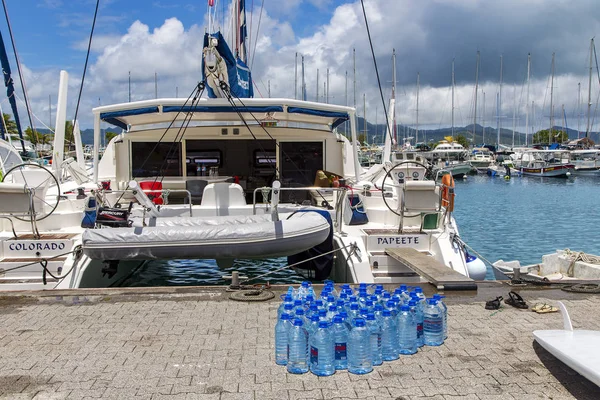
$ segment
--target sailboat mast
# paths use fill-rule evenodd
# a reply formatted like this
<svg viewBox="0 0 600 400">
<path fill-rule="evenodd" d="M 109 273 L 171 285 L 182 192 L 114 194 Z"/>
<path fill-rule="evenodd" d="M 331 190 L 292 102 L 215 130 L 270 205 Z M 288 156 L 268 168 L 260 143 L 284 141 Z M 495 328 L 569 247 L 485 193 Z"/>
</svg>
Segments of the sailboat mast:
<svg viewBox="0 0 600 400">
<path fill-rule="evenodd" d="M 498 107 L 497 124 L 497 145 L 499 149 L 500 143 L 501 121 L 501 116 L 500 114 L 502 110 L 502 95 L 503 73 L 503 55 L 501 55 L 500 58 L 500 82 L 499 89 L 498 102 L 497 109 Z"/>
<path fill-rule="evenodd" d="M 302 100 L 305 101 L 306 101 L 306 89 L 305 76 L 305 72 L 304 55 L 301 55 L 301 86 Z"/>
<path fill-rule="evenodd" d="M 550 124 L 549 139 L 549 143 L 553 143 L 552 142 L 553 139 L 552 134 L 554 123 L 554 119 L 553 98 L 553 84 L 554 78 L 555 58 L 555 54 L 553 51 L 552 55 L 551 74 L 551 85 L 550 90 L 551 88 L 550 97 Z"/>
<path fill-rule="evenodd" d="M 478 79 L 479 69 L 480 55 L 480 51 L 477 51 L 476 72 L 475 92 L 474 107 L 474 112 L 473 133 L 473 144 L 475 144 L 476 131 L 477 117 L 477 111 Z"/>
<path fill-rule="evenodd" d="M 454 103 L 455 82 L 455 73 L 454 68 L 455 64 L 455 60 L 453 57 L 452 64 L 452 70 L 451 74 L 452 74 L 451 78 L 452 96 L 452 108 L 451 112 L 452 118 L 452 137 L 454 140 L 454 125 L 455 127 L 454 112 L 455 108 Z"/>
<path fill-rule="evenodd" d="M 393 57 L 392 55 L 393 62 L 393 66 L 392 64 L 393 69 L 392 74 L 393 72 L 392 89 L 392 99 L 395 101 L 393 102 L 394 108 L 389 112 L 392 112 L 393 117 L 392 122 L 393 130 L 394 128 L 393 137 L 395 145 L 399 144 L 398 143 L 397 132 L 396 116 L 395 113 L 395 105 L 396 83 L 396 56 L 395 49 L 393 49 Z"/>
<path fill-rule="evenodd" d="M 528 144 L 529 124 L 529 105 L 530 83 L 530 76 L 531 56 L 529 52 L 528 54 L 527 75 L 527 83 L 526 104 L 526 117 L 525 142 L 525 146 L 529 145 Z"/>
<path fill-rule="evenodd" d="M 420 73 L 418 73 L 417 76 L 417 82 L 416 103 L 416 127 L 415 140 L 415 144 L 418 143 L 419 122 L 419 98 L 420 78 Z"/>
<path fill-rule="evenodd" d="M 515 144 L 515 139 L 516 119 L 516 84 L 514 84 L 513 93 L 513 116 L 512 135 L 512 148 L 514 148 Z"/>
<path fill-rule="evenodd" d="M 295 78 L 294 99 L 298 100 L 297 99 L 297 76 L 298 70 L 297 66 L 298 60 L 298 54 L 296 51 L 295 56 Z"/>
<path fill-rule="evenodd" d="M 485 143 L 485 110 L 486 112 L 485 103 L 485 91 L 482 91 L 483 97 L 483 105 L 482 103 L 483 110 L 481 114 L 482 114 L 482 141 L 484 145 Z"/>
<path fill-rule="evenodd" d="M 316 74 L 316 102 L 319 102 L 319 69 L 317 69 Z"/>
<path fill-rule="evenodd" d="M 579 81 L 578 86 L 578 90 L 577 109 L 577 125 L 578 135 L 578 139 L 580 139 L 580 116 L 581 109 L 580 111 L 581 103 L 581 84 Z"/>
<path fill-rule="evenodd" d="M 594 40 L 592 37 L 590 44 L 590 62 L 589 73 L 588 96 L 588 102 L 587 119 L 586 136 L 584 137 L 588 138 L 590 133 L 590 126 L 591 104 L 592 106 L 591 99 L 591 93 L 592 71 L 592 61 L 594 44 Z"/>
<path fill-rule="evenodd" d="M 364 119 L 364 125 L 363 123 L 365 135 L 365 139 L 368 145 L 368 134 L 367 125 L 366 106 L 366 94 L 363 94 L 363 109 L 364 115 L 363 113 Z"/>
</svg>

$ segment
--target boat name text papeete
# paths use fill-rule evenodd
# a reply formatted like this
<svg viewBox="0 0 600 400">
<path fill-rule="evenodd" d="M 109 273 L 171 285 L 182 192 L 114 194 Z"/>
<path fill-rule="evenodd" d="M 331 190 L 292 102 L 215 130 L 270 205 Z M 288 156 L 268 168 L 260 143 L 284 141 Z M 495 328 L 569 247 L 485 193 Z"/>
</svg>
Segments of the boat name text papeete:
<svg viewBox="0 0 600 400">
<path fill-rule="evenodd" d="M 384 244 L 388 245 L 391 244 L 402 245 L 419 244 L 419 237 L 417 236 L 403 236 L 401 237 L 378 237 L 377 240 L 377 244 Z"/>
</svg>

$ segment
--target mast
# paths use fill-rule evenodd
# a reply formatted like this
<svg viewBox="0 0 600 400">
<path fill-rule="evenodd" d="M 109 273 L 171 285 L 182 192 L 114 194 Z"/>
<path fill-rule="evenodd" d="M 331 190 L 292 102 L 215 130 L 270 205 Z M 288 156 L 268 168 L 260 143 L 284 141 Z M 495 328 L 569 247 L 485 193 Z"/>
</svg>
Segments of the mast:
<svg viewBox="0 0 600 400">
<path fill-rule="evenodd" d="M 305 74 L 304 55 L 301 55 L 301 75 L 302 73 L 301 80 L 301 86 L 302 100 L 305 101 L 306 101 L 306 91 Z"/>
<path fill-rule="evenodd" d="M 584 137 L 588 138 L 590 133 L 590 126 L 591 104 L 592 106 L 591 99 L 591 93 L 592 71 L 592 60 L 594 44 L 594 38 L 592 38 L 590 42 L 590 62 L 589 73 L 588 96 L 588 102 L 587 119 L 586 136 Z"/>
<path fill-rule="evenodd" d="M 419 116 L 418 112 L 420 111 L 418 110 L 419 104 L 419 97 L 420 77 L 420 73 L 418 73 L 417 76 L 417 85 L 416 104 L 416 127 L 415 140 L 415 144 L 418 143 L 419 122 L 418 116 Z"/>
<path fill-rule="evenodd" d="M 578 86 L 578 90 L 577 109 L 577 123 L 578 139 L 580 139 L 580 116 L 581 110 L 580 111 L 581 101 L 581 84 L 579 81 Z"/>
<path fill-rule="evenodd" d="M 294 93 L 294 99 L 298 100 L 297 99 L 297 81 L 298 65 L 297 67 L 298 59 L 298 54 L 296 51 L 295 56 L 295 68 Z"/>
<path fill-rule="evenodd" d="M 395 112 L 396 78 L 396 56 L 395 49 L 393 49 L 393 53 L 392 57 L 393 61 L 392 70 L 393 77 L 392 84 L 392 99 L 394 100 L 392 108 L 390 111 L 393 116 L 392 120 L 393 132 L 393 140 L 397 147 L 398 142 L 397 137 L 397 128 Z"/>
<path fill-rule="evenodd" d="M 328 104 L 329 102 L 329 68 L 327 68 L 326 73 L 326 99 L 325 103 Z"/>
<path fill-rule="evenodd" d="M 475 144 L 477 117 L 477 111 L 478 79 L 479 69 L 480 55 L 480 51 L 477 51 L 476 72 L 475 92 L 474 107 L 474 113 L 473 134 L 473 144 Z"/>
<path fill-rule="evenodd" d="M 500 58 L 500 81 L 498 99 L 497 110 L 498 108 L 497 123 L 497 146 L 499 149 L 500 143 L 501 122 L 501 118 L 500 114 L 502 109 L 502 94 L 503 72 L 503 55 L 501 55 Z"/>
<path fill-rule="evenodd" d="M 482 141 L 484 145 L 485 143 L 485 110 L 486 112 L 485 103 L 485 91 L 482 91 L 483 97 L 483 105 L 482 103 L 483 110 L 481 114 L 482 114 Z"/>
<path fill-rule="evenodd" d="M 554 78 L 555 58 L 555 54 L 553 51 L 552 55 L 551 72 L 551 82 L 550 103 L 550 123 L 549 140 L 549 144 L 550 142 L 551 144 L 553 139 L 552 134 L 554 123 L 554 119 L 553 98 L 553 84 Z"/>
<path fill-rule="evenodd" d="M 365 135 L 365 139 L 368 145 L 368 135 L 367 126 L 366 107 L 366 94 L 363 94 L 363 109 L 364 115 L 363 113 L 364 119 L 364 125 L 363 123 Z"/>
<path fill-rule="evenodd" d="M 528 53 L 527 74 L 527 83 L 526 104 L 526 119 L 525 146 L 529 145 L 528 144 L 529 124 L 529 104 L 530 82 L 530 73 L 531 61 L 531 57 L 530 53 Z"/>
<path fill-rule="evenodd" d="M 451 87 L 452 99 L 451 120 L 451 125 L 452 137 L 454 140 L 454 127 L 455 123 L 454 116 L 454 112 L 455 108 L 454 103 L 455 83 L 455 73 L 454 68 L 455 64 L 455 60 L 454 57 L 452 61 L 451 78 Z"/>
<path fill-rule="evenodd" d="M 515 139 L 516 119 L 516 84 L 514 84 L 513 91 L 513 116 L 512 135 L 512 148 L 514 148 L 515 144 Z"/>
<path fill-rule="evenodd" d="M 319 102 L 319 69 L 317 69 L 316 80 L 316 102 Z"/>
</svg>

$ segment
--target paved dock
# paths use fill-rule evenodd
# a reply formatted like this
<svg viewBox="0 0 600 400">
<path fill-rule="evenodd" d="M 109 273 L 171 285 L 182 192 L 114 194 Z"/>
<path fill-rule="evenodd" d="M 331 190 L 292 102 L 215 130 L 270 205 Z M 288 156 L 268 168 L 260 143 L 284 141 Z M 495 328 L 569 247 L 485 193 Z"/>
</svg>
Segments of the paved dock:
<svg viewBox="0 0 600 400">
<path fill-rule="evenodd" d="M 540 314 L 503 305 L 499 311 L 484 310 L 484 301 L 500 294 L 507 296 L 510 287 L 496 285 L 482 288 L 477 292 L 449 296 L 449 338 L 441 347 L 423 347 L 417 354 L 378 366 L 368 375 L 356 376 L 341 370 L 331 377 L 287 374 L 284 367 L 275 365 L 273 332 L 278 301 L 248 303 L 231 301 L 221 288 L 87 290 L 0 296 L 0 399 L 209 399 L 213 400 L 272 399 L 446 399 L 600 399 L 600 389 L 550 355 L 533 341 L 532 331 L 538 329 L 561 329 L 561 314 Z M 529 304 L 563 299 L 570 312 L 575 328 L 600 329 L 600 295 L 566 293 L 559 290 L 536 290 L 521 289 L 520 293 Z"/>
</svg>

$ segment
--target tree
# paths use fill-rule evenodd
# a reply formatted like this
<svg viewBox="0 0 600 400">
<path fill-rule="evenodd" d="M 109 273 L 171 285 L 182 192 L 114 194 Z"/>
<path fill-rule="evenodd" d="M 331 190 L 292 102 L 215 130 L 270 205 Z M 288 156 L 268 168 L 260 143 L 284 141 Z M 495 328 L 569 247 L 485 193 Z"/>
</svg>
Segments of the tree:
<svg viewBox="0 0 600 400">
<path fill-rule="evenodd" d="M 27 127 L 24 132 L 24 135 L 25 139 L 32 143 L 33 145 L 37 145 L 39 143 L 43 142 L 43 141 L 42 137 L 45 136 L 39 133 L 40 132 L 34 131 L 31 127 Z"/>
<path fill-rule="evenodd" d="M 458 135 L 456 135 L 454 140 L 455 142 L 460 144 L 466 149 L 470 148 L 470 144 L 468 140 L 464 135 L 460 134 Z"/>
<path fill-rule="evenodd" d="M 549 128 L 544 130 L 537 131 L 533 136 L 533 143 L 562 143 L 568 141 L 568 134 L 564 131 L 560 130 L 552 129 L 552 133 L 550 136 L 550 132 Z"/>
<path fill-rule="evenodd" d="M 365 143 L 366 141 L 366 135 L 363 133 L 362 133 L 358 135 L 357 139 L 360 144 Z"/>
<path fill-rule="evenodd" d="M 106 144 L 107 143 L 109 143 L 111 139 L 118 135 L 117 133 L 106 130 L 105 133 Z"/>
<path fill-rule="evenodd" d="M 16 123 L 13 119 L 12 121 L 12 117 L 10 114 L 4 113 L 3 114 L 4 122 L 4 126 L 5 126 L 8 133 L 11 134 L 18 134 Z"/>
<path fill-rule="evenodd" d="M 67 120 L 65 124 L 65 143 L 69 146 L 70 144 L 74 144 L 74 128 L 73 123 L 69 120 Z"/>
</svg>

